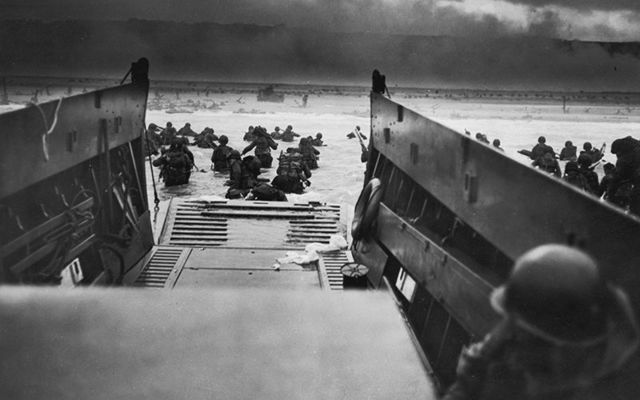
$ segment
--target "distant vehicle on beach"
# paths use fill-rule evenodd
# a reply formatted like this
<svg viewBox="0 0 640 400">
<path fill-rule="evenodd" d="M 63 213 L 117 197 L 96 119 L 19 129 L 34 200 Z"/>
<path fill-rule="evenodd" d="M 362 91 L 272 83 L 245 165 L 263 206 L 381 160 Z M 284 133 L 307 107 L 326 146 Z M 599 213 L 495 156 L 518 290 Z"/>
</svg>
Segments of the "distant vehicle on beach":
<svg viewBox="0 0 640 400">
<path fill-rule="evenodd" d="M 284 93 L 276 93 L 272 84 L 267 87 L 259 90 L 257 98 L 258 101 L 267 102 L 284 102 Z"/>
</svg>

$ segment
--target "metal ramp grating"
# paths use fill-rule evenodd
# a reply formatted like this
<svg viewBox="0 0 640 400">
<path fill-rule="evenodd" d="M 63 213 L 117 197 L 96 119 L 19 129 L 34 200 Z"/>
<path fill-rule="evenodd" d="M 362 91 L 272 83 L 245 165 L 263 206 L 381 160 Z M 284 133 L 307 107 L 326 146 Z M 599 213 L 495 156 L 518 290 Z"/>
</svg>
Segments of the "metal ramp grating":
<svg viewBox="0 0 640 400">
<path fill-rule="evenodd" d="M 263 248 L 278 249 L 302 249 L 309 243 L 329 243 L 331 235 L 340 233 L 340 206 L 323 204 L 222 200 L 216 201 L 194 200 L 182 200 L 173 204 L 168 214 L 167 228 L 159 240 L 160 244 L 191 247 Z"/>
<path fill-rule="evenodd" d="M 228 222 L 226 218 L 208 217 L 202 215 L 202 210 L 196 202 L 180 202 L 177 205 L 168 244 L 182 246 L 219 246 L 223 244 L 227 241 L 227 234 Z"/>
<path fill-rule="evenodd" d="M 328 244 L 331 236 L 340 232 L 335 218 L 331 217 L 326 217 L 324 218 L 306 220 L 293 220 L 289 221 L 289 228 L 287 234 L 287 243 L 307 245 L 305 244 L 316 242 Z"/>
<path fill-rule="evenodd" d="M 350 251 L 336 251 L 334 252 L 319 253 L 320 257 L 318 265 L 319 265 L 319 273 L 321 274 L 323 286 L 330 290 L 343 290 L 343 279 L 341 271 L 341 267 L 345 264 L 354 261 L 353 257 Z"/>
<path fill-rule="evenodd" d="M 133 284 L 133 286 L 156 288 L 172 287 L 187 257 L 189 250 L 177 247 L 157 247 L 142 271 Z"/>
</svg>

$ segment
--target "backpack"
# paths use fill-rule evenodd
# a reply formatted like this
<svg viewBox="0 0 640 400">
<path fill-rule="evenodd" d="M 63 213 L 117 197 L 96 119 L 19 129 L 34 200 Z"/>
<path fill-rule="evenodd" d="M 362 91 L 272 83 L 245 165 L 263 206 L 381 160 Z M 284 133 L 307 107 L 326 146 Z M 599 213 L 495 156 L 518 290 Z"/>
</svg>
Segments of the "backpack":
<svg viewBox="0 0 640 400">
<path fill-rule="evenodd" d="M 265 183 L 261 183 L 253 188 L 252 192 L 254 196 L 257 200 L 272 201 L 287 201 L 285 194 L 280 190 Z"/>
</svg>

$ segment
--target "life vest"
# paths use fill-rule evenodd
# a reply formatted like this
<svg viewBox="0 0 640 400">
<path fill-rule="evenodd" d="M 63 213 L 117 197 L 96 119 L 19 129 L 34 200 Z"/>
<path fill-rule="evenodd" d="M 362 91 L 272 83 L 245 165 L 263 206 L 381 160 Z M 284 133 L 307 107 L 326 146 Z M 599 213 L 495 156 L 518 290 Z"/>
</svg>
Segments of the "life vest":
<svg viewBox="0 0 640 400">
<path fill-rule="evenodd" d="M 383 193 L 383 188 L 381 182 L 378 178 L 373 178 L 366 184 L 357 201 L 354 211 L 354 215 L 352 221 L 351 234 L 354 239 L 358 240 L 370 234 L 372 226 L 377 217 L 378 212 Z"/>
</svg>

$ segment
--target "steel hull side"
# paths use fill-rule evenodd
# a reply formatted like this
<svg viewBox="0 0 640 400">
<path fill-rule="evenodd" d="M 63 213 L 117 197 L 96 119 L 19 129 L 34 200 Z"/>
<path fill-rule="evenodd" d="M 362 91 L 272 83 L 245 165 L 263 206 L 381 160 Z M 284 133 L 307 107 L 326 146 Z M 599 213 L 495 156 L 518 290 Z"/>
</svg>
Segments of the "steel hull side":
<svg viewBox="0 0 640 400">
<path fill-rule="evenodd" d="M 443 203 L 464 223 L 484 237 L 513 260 L 530 248 L 545 243 L 574 243 L 581 246 L 599 261 L 607 278 L 625 287 L 634 299 L 634 304 L 640 304 L 640 294 L 636 289 L 640 284 L 640 276 L 632 267 L 640 264 L 640 219 L 631 216 L 557 179 L 511 159 L 490 147 L 432 121 L 381 96 L 371 94 L 372 126 L 371 138 L 373 147 L 427 191 Z M 398 121 L 398 111 L 402 107 L 402 121 Z M 388 131 L 389 142 L 385 142 L 385 127 Z"/>
<path fill-rule="evenodd" d="M 375 222 L 366 239 L 354 246 L 355 258 L 373 266 L 376 278 L 381 273 L 391 283 L 411 326 L 434 370 L 435 377 L 444 387 L 455 379 L 456 361 L 462 347 L 486 334 L 499 318 L 488 303 L 491 291 L 505 280 L 515 259 L 530 248 L 546 243 L 567 243 L 583 248 L 597 259 L 606 278 L 626 289 L 637 316 L 640 306 L 640 274 L 635 269 L 640 263 L 640 219 L 629 215 L 559 180 L 509 158 L 505 154 L 407 109 L 383 96 L 371 93 L 371 134 L 365 185 L 370 178 L 379 178 L 385 190 Z M 592 399 L 632 398 L 639 389 L 640 382 L 633 378 L 640 369 L 640 356 L 637 351 L 623 369 L 594 387 Z M 415 281 L 416 288 L 407 292 L 400 285 L 405 273 Z M 385 257 L 371 257 L 362 249 L 373 248 Z"/>
<path fill-rule="evenodd" d="M 0 283 L 83 285 L 119 283 L 125 272 L 139 261 L 154 245 L 146 192 L 144 146 L 145 119 L 148 83 L 117 86 L 28 107 L 0 115 L 1 137 L 4 144 L 0 149 L 0 221 L 4 229 L 0 234 Z M 68 281 L 66 272 L 71 265 L 79 266 Z"/>
<path fill-rule="evenodd" d="M 491 308 L 488 301 L 493 286 L 468 268 L 452 254 L 444 249 L 440 245 L 407 224 L 403 219 L 382 204 L 378 219 L 378 237 L 380 242 L 402 265 L 414 278 L 419 285 L 426 288 L 463 326 L 467 330 L 477 336 L 481 336 L 489 331 L 498 320 L 498 316 Z"/>
<path fill-rule="evenodd" d="M 57 113 L 58 101 L 53 101 L 0 115 L 0 139 L 4 145 L 0 149 L 0 199 L 99 155 L 107 149 L 112 149 L 141 137 L 144 131 L 144 121 L 146 109 L 147 93 L 147 86 L 129 84 L 62 99 Z M 43 145 L 43 136 L 53 125 L 54 118 L 58 120 L 51 133 L 46 136 L 46 145 Z M 144 159 L 139 159 L 137 168 L 142 171 Z M 46 160 L 45 150 L 49 156 Z"/>
</svg>

